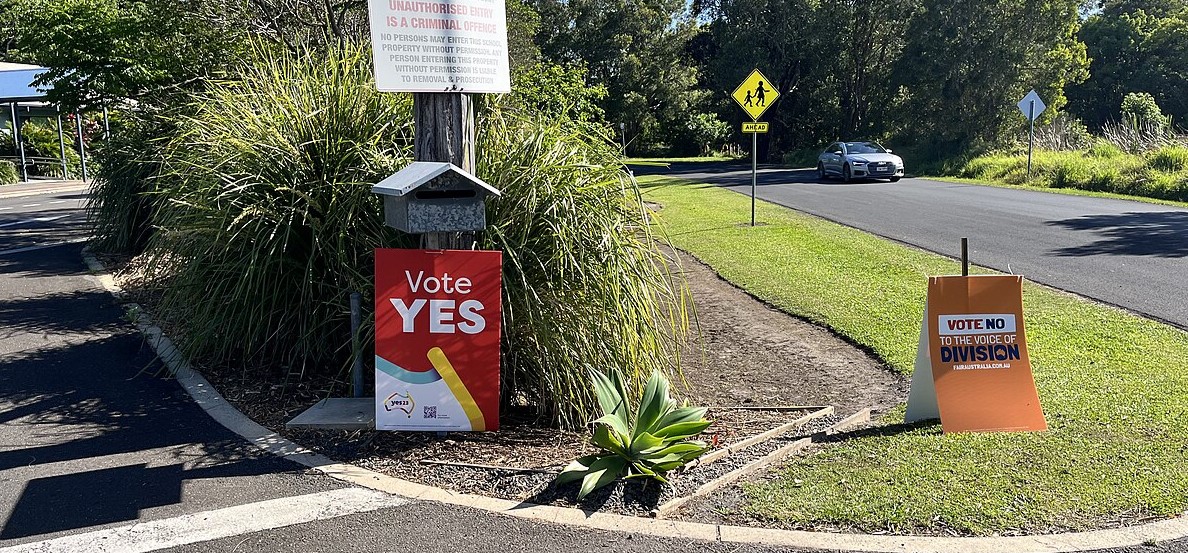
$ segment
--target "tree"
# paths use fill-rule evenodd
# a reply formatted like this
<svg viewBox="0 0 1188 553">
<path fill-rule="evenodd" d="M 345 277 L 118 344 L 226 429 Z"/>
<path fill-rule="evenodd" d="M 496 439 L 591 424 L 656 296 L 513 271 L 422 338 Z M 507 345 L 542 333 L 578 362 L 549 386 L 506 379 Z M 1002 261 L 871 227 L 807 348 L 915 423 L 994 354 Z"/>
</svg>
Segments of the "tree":
<svg viewBox="0 0 1188 553">
<path fill-rule="evenodd" d="M 8 6 L 5 19 L 9 22 L 10 38 L 6 59 L 36 63 L 50 69 L 36 83 L 50 86 L 49 99 L 70 111 L 109 104 L 122 99 L 145 100 L 146 95 L 165 88 L 186 85 L 235 59 L 243 49 L 243 30 L 221 12 L 217 3 L 200 0 L 18 0 Z"/>
<path fill-rule="evenodd" d="M 753 68 L 759 68 L 771 81 L 773 87 L 782 95 L 764 117 L 772 122 L 768 151 L 769 158 L 796 145 L 812 145 L 829 140 L 836 135 L 841 114 L 829 59 L 836 57 L 832 31 L 820 3 L 813 0 L 718 0 L 704 4 L 710 23 L 714 56 L 707 64 L 712 90 L 717 97 L 728 103 L 724 108 L 730 122 L 739 123 L 745 117 L 728 96 Z"/>
<path fill-rule="evenodd" d="M 627 136 L 633 137 L 628 149 L 634 153 L 659 153 L 671 150 L 673 133 L 682 128 L 690 112 L 706 110 L 707 93 L 697 90 L 698 72 L 691 64 L 686 46 L 697 30 L 687 13 L 684 0 L 535 0 L 535 7 L 542 17 L 538 43 L 546 60 L 564 65 L 579 62 L 587 63 L 589 83 L 606 87 L 608 93 L 602 104 L 610 124 L 626 123 Z"/>
<path fill-rule="evenodd" d="M 1090 79 L 1069 89 L 1070 110 L 1092 125 L 1099 126 L 1119 117 L 1118 107 L 1126 93 L 1134 91 L 1147 92 L 1177 121 L 1188 117 L 1188 0 L 1117 0 L 1106 2 L 1101 11 L 1085 20 L 1079 33 L 1091 60 Z"/>
<path fill-rule="evenodd" d="M 938 156 L 958 155 L 971 147 L 996 144 L 1012 126 L 1022 125 L 1013 106 L 1031 87 L 1038 91 L 1055 114 L 1065 103 L 1064 86 L 1085 79 L 1087 62 L 1084 46 L 1076 38 L 1079 3 L 1067 0 L 1017 2 L 1006 0 L 923 0 L 921 12 L 909 24 L 906 49 L 895 65 L 894 80 L 900 89 L 901 100 L 896 107 L 901 133 L 922 138 L 929 151 Z"/>
</svg>

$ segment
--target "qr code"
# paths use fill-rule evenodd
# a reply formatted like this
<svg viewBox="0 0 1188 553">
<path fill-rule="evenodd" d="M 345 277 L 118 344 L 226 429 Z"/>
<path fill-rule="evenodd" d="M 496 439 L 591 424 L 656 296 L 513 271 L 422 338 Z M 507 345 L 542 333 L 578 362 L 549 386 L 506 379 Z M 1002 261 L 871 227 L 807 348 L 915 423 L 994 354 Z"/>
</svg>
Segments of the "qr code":
<svg viewBox="0 0 1188 553">
<path fill-rule="evenodd" d="M 437 406 L 426 406 L 422 408 L 424 413 L 424 418 L 429 419 L 437 419 Z"/>
</svg>

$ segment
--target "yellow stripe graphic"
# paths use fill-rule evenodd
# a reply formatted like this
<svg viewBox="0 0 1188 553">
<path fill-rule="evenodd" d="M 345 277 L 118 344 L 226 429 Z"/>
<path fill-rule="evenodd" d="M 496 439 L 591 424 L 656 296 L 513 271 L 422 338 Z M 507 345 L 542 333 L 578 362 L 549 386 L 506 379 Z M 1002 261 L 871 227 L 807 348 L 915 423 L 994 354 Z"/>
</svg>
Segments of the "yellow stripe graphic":
<svg viewBox="0 0 1188 553">
<path fill-rule="evenodd" d="M 486 427 L 484 415 L 467 388 L 442 350 L 438 347 L 433 347 L 427 353 L 428 358 L 456 398 L 469 419 L 472 431 L 485 431 Z"/>
</svg>

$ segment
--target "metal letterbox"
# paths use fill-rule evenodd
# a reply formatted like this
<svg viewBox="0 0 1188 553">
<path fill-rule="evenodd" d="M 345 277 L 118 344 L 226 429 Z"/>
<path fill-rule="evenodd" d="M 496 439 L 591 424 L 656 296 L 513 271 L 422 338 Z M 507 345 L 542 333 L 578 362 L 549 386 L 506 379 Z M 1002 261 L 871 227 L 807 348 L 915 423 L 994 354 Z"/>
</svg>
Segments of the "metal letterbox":
<svg viewBox="0 0 1188 553">
<path fill-rule="evenodd" d="M 484 229 L 486 225 L 484 200 L 490 195 L 501 195 L 498 190 L 461 168 L 446 162 L 412 162 L 407 166 L 374 186 L 371 192 L 384 196 L 385 224 L 408 233 L 429 233 L 475 231 Z"/>
</svg>

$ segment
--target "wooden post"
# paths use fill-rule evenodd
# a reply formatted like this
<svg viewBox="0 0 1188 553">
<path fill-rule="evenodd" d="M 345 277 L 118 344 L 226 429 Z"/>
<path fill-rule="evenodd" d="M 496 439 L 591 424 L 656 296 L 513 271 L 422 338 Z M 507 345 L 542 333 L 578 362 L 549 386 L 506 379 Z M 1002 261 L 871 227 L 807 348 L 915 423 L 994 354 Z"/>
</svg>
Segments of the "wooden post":
<svg viewBox="0 0 1188 553">
<path fill-rule="evenodd" d="M 460 93 L 414 93 L 414 161 L 449 162 L 473 174 L 475 170 L 475 117 L 472 100 L 469 95 Z M 472 249 L 475 239 L 468 233 L 427 233 L 422 235 L 422 247 L 426 249 Z"/>
<path fill-rule="evenodd" d="M 968 241 L 967 237 L 961 237 L 961 262 L 962 276 L 969 276 Z"/>
</svg>

